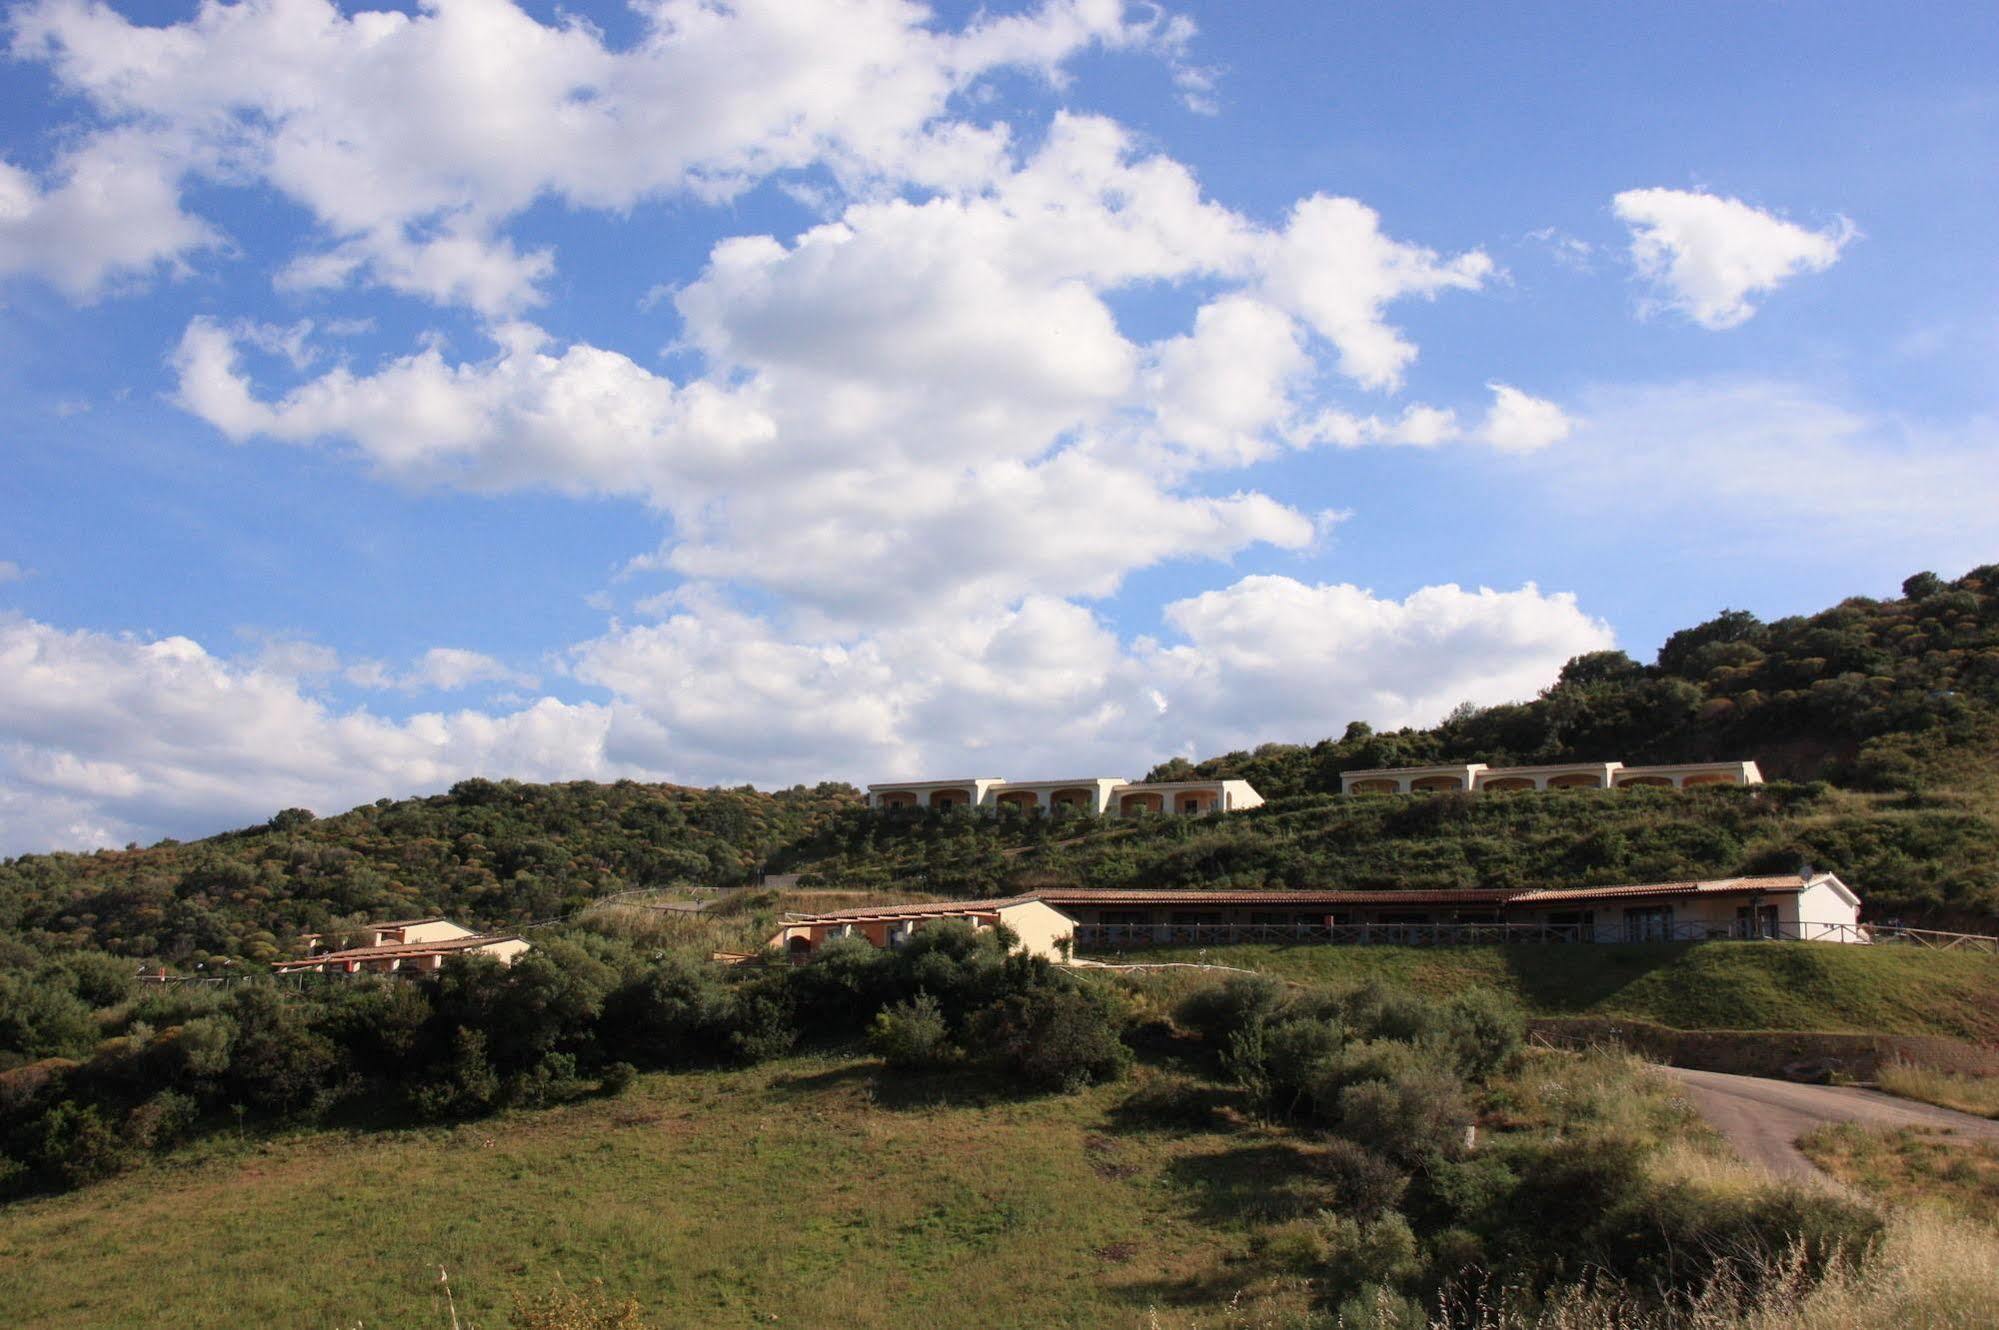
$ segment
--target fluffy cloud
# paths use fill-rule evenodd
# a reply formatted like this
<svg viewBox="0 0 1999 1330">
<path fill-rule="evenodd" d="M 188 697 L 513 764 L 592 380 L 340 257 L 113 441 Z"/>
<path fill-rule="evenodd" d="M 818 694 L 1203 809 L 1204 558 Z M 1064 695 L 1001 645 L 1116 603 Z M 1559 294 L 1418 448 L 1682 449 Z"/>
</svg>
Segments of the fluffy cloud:
<svg viewBox="0 0 1999 1330">
<path fill-rule="evenodd" d="M 1487 385 L 1494 398 L 1479 423 L 1468 429 L 1461 424 L 1455 411 L 1419 403 L 1408 405 L 1398 417 L 1358 416 L 1335 409 L 1325 410 L 1292 428 L 1291 435 L 1295 443 L 1330 443 L 1345 449 L 1378 444 L 1428 448 L 1456 442 L 1482 443 L 1504 453 L 1531 453 L 1560 442 L 1572 433 L 1577 423 L 1558 405 L 1497 381 Z"/>
<path fill-rule="evenodd" d="M 1520 450 L 1556 437 L 1561 411 L 1502 385 L 1487 426 L 1465 430 L 1448 411 L 1417 405 L 1393 425 L 1300 426 L 1315 372 L 1312 333 L 1327 337 L 1354 375 L 1374 382 L 1414 352 L 1381 318 L 1393 299 L 1475 284 L 1490 267 L 1479 254 L 1448 260 L 1382 235 L 1375 215 L 1348 200 L 1309 199 L 1275 232 L 1208 201 L 1180 163 L 1138 153 L 1121 127 L 1100 118 L 1058 115 L 1039 149 L 977 194 L 857 203 L 792 240 L 748 235 L 718 242 L 700 274 L 672 295 L 701 370 L 678 383 L 612 351 L 575 343 L 557 354 L 529 324 L 501 325 L 493 359 L 453 365 L 434 347 L 361 374 L 340 366 L 273 399 L 255 393 L 239 355 L 255 339 L 208 320 L 189 325 L 177 354 L 181 403 L 234 438 L 348 439 L 385 475 L 412 483 L 640 496 L 673 519 L 672 539 L 640 564 L 704 582 L 757 583 L 808 613 L 851 624 L 934 609 L 993 610 L 1030 595 L 1108 596 L 1130 571 L 1174 558 L 1225 558 L 1253 543 L 1300 549 L 1313 539 L 1310 519 L 1261 493 L 1210 491 L 1203 475 L 1344 434 L 1427 445 L 1465 436 Z M 1190 332 L 1141 345 L 1120 329 L 1106 296 L 1129 285 L 1200 280 L 1224 287 L 1198 308 Z"/>
<path fill-rule="evenodd" d="M 59 835 L 63 827 L 91 829 L 84 843 L 206 831 L 266 817 L 285 805 L 333 811 L 386 795 L 438 789 L 468 775 L 495 772 L 545 779 L 627 774 L 603 757 L 609 709 L 545 699 L 512 714 L 428 713 L 395 723 L 364 711 L 339 711 L 303 693 L 289 670 L 217 657 L 186 637 L 148 641 L 89 632 L 66 632 L 26 618 L 0 617 L 0 809 L 0 837 L 9 851 L 80 841 Z"/>
<path fill-rule="evenodd" d="M 217 234 L 205 223 L 181 210 L 172 159 L 177 155 L 169 139 L 137 131 L 119 131 L 96 136 L 58 160 L 47 183 L 0 159 L 0 275 L 26 274 L 42 277 L 76 299 L 89 299 L 121 281 L 134 281 L 161 270 L 182 272 L 190 255 L 220 243 Z"/>
<path fill-rule="evenodd" d="M 579 18 L 543 23 L 508 0 L 437 0 L 413 13 L 341 10 L 328 0 L 261 0 L 203 5 L 189 21 L 142 26 L 91 0 L 40 0 L 13 15 L 14 55 L 47 62 L 65 89 L 88 98 L 116 136 L 128 125 L 166 126 L 169 133 L 132 167 L 150 214 L 171 216 L 176 181 L 190 173 L 267 183 L 310 212 L 331 243 L 286 270 L 287 284 L 318 287 L 363 277 L 400 290 L 501 314 L 535 302 L 551 256 L 517 252 L 499 227 L 540 198 L 611 211 L 670 194 L 724 201 L 771 174 L 823 163 L 848 181 L 884 180 L 950 188 L 985 180 L 1005 149 L 1005 130 L 940 119 L 953 97 L 997 68 L 1022 69 L 1054 78 L 1077 53 L 1093 47 L 1152 50 L 1176 60 L 1190 28 L 1155 11 L 1126 12 L 1120 0 L 1049 0 L 1025 14 L 979 19 L 954 32 L 933 25 L 929 11 L 907 0 L 844 0 L 800 6 L 787 0 L 666 0 L 638 7 L 642 34 L 619 50 Z M 131 259 L 112 248 L 71 260 L 85 270 Z"/>
<path fill-rule="evenodd" d="M 1418 350 L 1383 319 L 1388 304 L 1409 296 L 1430 297 L 1449 289 L 1475 290 L 1495 273 L 1491 258 L 1476 250 L 1447 259 L 1431 250 L 1392 239 L 1381 231 L 1379 215 L 1353 199 L 1314 196 L 1297 204 L 1284 231 L 1267 242 L 1263 263 L 1266 296 L 1293 309 L 1337 348 L 1340 371 L 1367 388 L 1397 388 Z"/>
<path fill-rule="evenodd" d="M 1002 767 L 1011 772 L 1137 774 L 1167 752 L 1213 752 L 1267 739 L 1313 740 L 1359 717 L 1383 725 L 1433 720 L 1459 701 L 1492 702 L 1531 695 L 1573 654 L 1610 644 L 1610 633 L 1564 595 L 1432 587 L 1395 602 L 1357 588 L 1262 576 L 1169 605 L 1164 617 L 1179 641 L 1122 640 L 1085 607 L 1035 596 L 1012 608 L 857 634 L 800 639 L 720 603 L 682 603 L 658 622 L 619 626 L 570 652 L 568 672 L 610 695 L 602 704 L 540 699 L 515 711 L 424 713 L 397 722 L 302 692 L 299 673 L 326 668 L 327 657 L 289 649 L 241 660 L 217 657 L 187 638 L 149 640 L 59 629 L 15 615 L 0 620 L 0 852 L 193 834 L 260 820 L 286 805 L 332 812 L 379 797 L 437 790 L 470 775 L 541 780 L 632 777 L 705 783 L 869 779 Z M 474 653 L 430 653 L 442 686 L 492 672 Z"/>
<path fill-rule="evenodd" d="M 1572 655 L 1612 646 L 1610 628 L 1582 612 L 1572 595 L 1543 593 L 1532 584 L 1511 592 L 1443 585 L 1424 588 L 1397 602 L 1350 585 L 1309 585 L 1284 577 L 1259 576 L 1167 606 L 1166 619 L 1188 642 L 1159 652 L 1155 672 L 1168 702 L 1161 726 L 1185 734 L 1197 751 L 1209 752 L 1279 735 L 1301 738 L 1336 732 L 1347 719 L 1365 719 L 1377 725 L 1432 724 L 1460 701 L 1487 704 L 1532 697 Z"/>
<path fill-rule="evenodd" d="M 1613 198 L 1613 211 L 1631 229 L 1631 257 L 1640 274 L 1653 283 L 1663 303 L 1712 331 L 1738 326 L 1755 314 L 1749 296 L 1770 292 L 1795 275 L 1829 269 L 1856 231 L 1845 218 L 1825 231 L 1813 232 L 1737 200 L 1698 192 L 1653 188 L 1624 191 Z"/>
</svg>

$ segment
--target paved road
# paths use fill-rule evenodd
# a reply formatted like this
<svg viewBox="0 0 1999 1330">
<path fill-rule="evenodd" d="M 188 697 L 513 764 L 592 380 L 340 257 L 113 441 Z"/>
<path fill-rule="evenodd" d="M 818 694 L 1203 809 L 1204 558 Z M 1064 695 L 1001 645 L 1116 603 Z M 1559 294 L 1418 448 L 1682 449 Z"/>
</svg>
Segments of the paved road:
<svg viewBox="0 0 1999 1330">
<path fill-rule="evenodd" d="M 1723 1073 L 1668 1067 L 1662 1069 L 1679 1081 L 1690 1099 L 1744 1158 L 1782 1176 L 1800 1178 L 1815 1176 L 1817 1169 L 1796 1146 L 1798 1138 L 1827 1123 L 1853 1122 L 1886 1128 L 1948 1129 L 1961 1136 L 1999 1141 L 1999 1122 L 1864 1089 L 1801 1084 Z"/>
</svg>

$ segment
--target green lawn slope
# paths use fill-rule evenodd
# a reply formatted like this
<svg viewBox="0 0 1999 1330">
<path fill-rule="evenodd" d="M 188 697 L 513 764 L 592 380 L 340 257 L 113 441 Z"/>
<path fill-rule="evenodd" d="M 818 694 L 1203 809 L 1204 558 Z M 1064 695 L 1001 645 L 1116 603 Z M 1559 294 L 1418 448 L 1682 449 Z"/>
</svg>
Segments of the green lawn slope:
<svg viewBox="0 0 1999 1330">
<path fill-rule="evenodd" d="M 1443 996 L 1477 984 L 1514 996 L 1532 1016 L 1619 1016 L 1685 1029 L 1768 1030 L 1939 1036 L 1983 1043 L 1999 1042 L 1999 956 L 1895 948 L 1743 942 L 1587 946 L 1516 945 L 1432 948 L 1246 944 L 1205 948 L 1150 948 L 1127 955 L 1098 954 L 1107 962 L 1209 961 L 1309 983 L 1351 983 L 1374 977 L 1398 981 Z"/>
<path fill-rule="evenodd" d="M 448 1270 L 460 1326 L 504 1327 L 512 1296 L 603 1278 L 609 1291 L 638 1298 L 657 1327 L 802 1326 L 954 1327 L 1140 1325 L 1157 1305 L 1160 1325 L 1187 1324 L 1169 1305 L 1244 1243 L 1248 1221 L 1213 1186 L 1260 1187 L 1263 1156 L 1237 1132 L 1122 1132 L 1113 1111 L 1135 1083 L 1040 1099 L 984 1098 L 960 1076 L 874 1088 L 872 1061 L 796 1058 L 746 1071 L 644 1076 L 625 1096 L 446 1128 L 363 1134 L 320 1131 L 211 1143 L 82 1192 L 11 1205 L 0 1223 L 0 1317 L 9 1328 L 190 1326 L 450 1327 L 438 1270 Z"/>
</svg>

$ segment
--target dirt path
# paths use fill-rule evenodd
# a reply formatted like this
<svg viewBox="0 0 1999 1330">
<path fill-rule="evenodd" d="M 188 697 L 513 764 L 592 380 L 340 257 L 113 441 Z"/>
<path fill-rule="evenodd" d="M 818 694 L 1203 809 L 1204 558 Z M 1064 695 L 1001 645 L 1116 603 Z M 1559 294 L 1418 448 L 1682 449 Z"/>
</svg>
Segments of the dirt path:
<svg viewBox="0 0 1999 1330">
<path fill-rule="evenodd" d="M 1715 1072 L 1666 1067 L 1700 1111 L 1744 1158 L 1780 1176 L 1798 1178 L 1816 1176 L 1817 1169 L 1795 1145 L 1800 1136 L 1829 1123 L 1852 1122 L 1892 1129 L 1911 1128 L 1952 1131 L 1963 1137 L 1999 1140 L 1999 1122 L 1863 1089 L 1801 1084 Z"/>
</svg>

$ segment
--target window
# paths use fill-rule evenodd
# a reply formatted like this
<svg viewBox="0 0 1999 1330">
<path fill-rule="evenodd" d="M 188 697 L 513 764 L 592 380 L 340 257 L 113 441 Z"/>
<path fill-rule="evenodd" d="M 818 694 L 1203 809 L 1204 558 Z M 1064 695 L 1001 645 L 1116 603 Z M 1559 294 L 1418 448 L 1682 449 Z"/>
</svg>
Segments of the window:
<svg viewBox="0 0 1999 1330">
<path fill-rule="evenodd" d="M 1628 907 L 1624 912 L 1627 941 L 1670 941 L 1674 928 L 1672 906 Z"/>
<path fill-rule="evenodd" d="M 1736 911 L 1736 935 L 1743 938 L 1774 939 L 1780 937 L 1778 910 L 1773 904 L 1751 907 L 1739 907 Z"/>
</svg>

